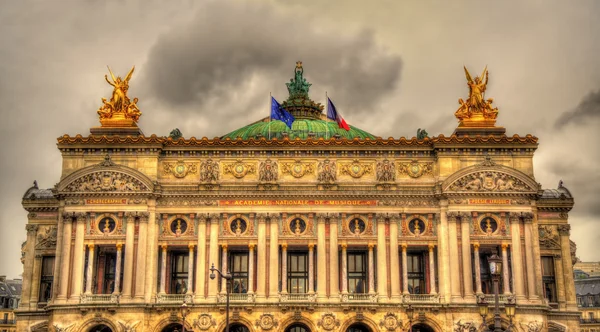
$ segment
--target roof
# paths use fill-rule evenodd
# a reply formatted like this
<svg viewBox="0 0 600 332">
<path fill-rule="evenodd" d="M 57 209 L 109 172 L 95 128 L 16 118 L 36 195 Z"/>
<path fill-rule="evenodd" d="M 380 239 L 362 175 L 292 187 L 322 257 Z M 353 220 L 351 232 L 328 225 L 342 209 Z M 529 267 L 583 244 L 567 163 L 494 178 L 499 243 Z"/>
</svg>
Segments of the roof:
<svg viewBox="0 0 600 332">
<path fill-rule="evenodd" d="M 269 139 L 275 138 L 282 139 L 287 135 L 288 139 L 293 139 L 297 138 L 304 139 L 314 135 L 315 138 L 330 138 L 335 137 L 351 139 L 357 138 L 362 140 L 366 138 L 375 139 L 375 136 L 361 129 L 351 126 L 349 131 L 340 128 L 336 122 L 316 119 L 297 119 L 293 122 L 291 130 L 284 122 L 278 120 L 257 122 L 235 130 L 221 137 L 221 139 L 229 138 L 233 140 L 239 138 L 246 140 L 252 138 L 256 139 L 262 137 Z"/>
<path fill-rule="evenodd" d="M 570 192 L 567 188 L 563 186 L 563 181 L 561 180 L 557 189 L 545 189 L 542 194 L 542 198 L 562 198 L 560 197 L 569 198 L 573 198 L 572 194 Z"/>
<path fill-rule="evenodd" d="M 21 293 L 22 281 L 20 280 L 6 280 L 4 281 L 0 281 L 0 297 L 20 297 Z"/>
<path fill-rule="evenodd" d="M 579 296 L 592 295 L 596 295 L 600 294 L 600 278 L 585 278 L 583 279 L 576 279 L 575 282 L 576 294 Z"/>
<path fill-rule="evenodd" d="M 45 199 L 54 198 L 54 196 L 51 189 L 39 189 L 37 182 L 38 181 L 34 181 L 33 186 L 28 189 L 25 193 L 23 197 L 23 199 Z"/>
</svg>

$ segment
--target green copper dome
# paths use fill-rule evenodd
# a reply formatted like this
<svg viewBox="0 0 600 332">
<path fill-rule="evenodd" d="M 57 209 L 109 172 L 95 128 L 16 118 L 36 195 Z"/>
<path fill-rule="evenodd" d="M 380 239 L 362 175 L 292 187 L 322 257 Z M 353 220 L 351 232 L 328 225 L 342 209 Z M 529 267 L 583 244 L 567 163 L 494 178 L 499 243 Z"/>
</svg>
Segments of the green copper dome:
<svg viewBox="0 0 600 332">
<path fill-rule="evenodd" d="M 293 123 L 291 129 L 287 127 L 285 123 L 278 120 L 274 120 L 269 123 L 268 121 L 263 121 L 251 124 L 233 131 L 223 136 L 222 139 L 229 138 L 233 140 L 239 137 L 245 140 L 252 138 L 260 138 L 261 136 L 267 139 L 272 138 L 283 139 L 286 135 L 291 139 L 299 138 L 306 139 L 310 136 L 317 138 L 326 138 L 338 137 L 350 139 L 358 138 L 363 139 L 367 138 L 374 139 L 375 136 L 358 128 L 351 126 L 349 131 L 339 128 L 337 122 L 312 119 L 296 119 Z"/>
</svg>

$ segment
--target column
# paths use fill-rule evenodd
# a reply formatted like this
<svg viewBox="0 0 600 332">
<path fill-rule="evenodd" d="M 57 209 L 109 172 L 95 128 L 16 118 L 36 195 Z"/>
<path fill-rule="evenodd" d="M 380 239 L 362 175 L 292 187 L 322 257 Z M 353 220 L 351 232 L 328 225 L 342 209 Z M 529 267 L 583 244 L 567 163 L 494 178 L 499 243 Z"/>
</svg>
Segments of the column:
<svg viewBox="0 0 600 332">
<path fill-rule="evenodd" d="M 379 301 L 381 301 L 388 298 L 387 285 L 387 260 L 386 245 L 385 222 L 385 217 L 379 213 L 376 218 L 377 224 L 377 274 L 378 278 L 377 287 L 377 292 L 379 295 Z"/>
<path fill-rule="evenodd" d="M 330 217 L 329 221 L 330 233 L 329 231 L 330 256 L 329 260 L 330 276 L 330 293 L 329 295 L 331 299 L 337 301 L 339 298 L 339 259 L 338 255 L 339 251 L 337 236 L 338 238 L 338 219 L 337 215 Z"/>
<path fill-rule="evenodd" d="M 85 294 L 92 294 L 92 284 L 93 276 L 94 268 L 93 270 L 94 262 L 94 252 L 95 246 L 92 244 L 88 244 L 88 254 L 86 278 L 86 285 Z"/>
<path fill-rule="evenodd" d="M 139 300 L 143 301 L 144 297 L 145 286 L 146 264 L 147 242 L 148 216 L 148 212 L 144 213 L 139 213 L 139 228 L 137 249 L 136 256 L 136 266 L 135 289 L 135 298 Z"/>
<path fill-rule="evenodd" d="M 465 298 L 474 300 L 473 290 L 472 275 L 471 249 L 470 240 L 470 216 L 464 212 L 461 216 L 461 236 L 462 256 L 463 278 L 464 296 Z"/>
<path fill-rule="evenodd" d="M 24 271 L 23 276 L 21 299 L 20 308 L 28 308 L 32 291 L 32 285 L 34 277 L 33 270 L 36 238 L 38 227 L 37 225 L 28 224 L 26 225 L 27 235 L 27 240 L 25 250 L 25 257 L 23 263 L 24 264 L 23 271 Z"/>
<path fill-rule="evenodd" d="M 278 227 L 278 218 L 274 217 L 270 219 L 270 234 L 269 238 L 270 242 L 269 267 L 269 296 L 273 301 L 278 301 L 279 285 L 279 251 L 278 236 L 279 232 Z"/>
<path fill-rule="evenodd" d="M 398 215 L 393 215 L 390 219 L 390 231 L 389 235 L 390 241 L 390 265 L 391 271 L 390 275 L 391 279 L 391 290 L 392 300 L 396 301 L 400 301 L 400 283 L 399 268 L 400 264 L 399 259 L 398 234 Z"/>
<path fill-rule="evenodd" d="M 73 250 L 74 255 L 73 262 L 72 276 L 71 295 L 70 301 L 75 302 L 79 302 L 80 297 L 82 292 L 82 287 L 83 281 L 82 277 L 83 273 L 84 251 L 84 239 L 86 215 L 83 213 L 77 214 L 76 233 L 75 244 Z"/>
<path fill-rule="evenodd" d="M 429 257 L 430 277 L 430 294 L 434 294 L 433 295 L 437 294 L 436 287 L 435 260 L 434 253 L 434 249 L 435 245 L 434 244 L 430 244 L 428 245 L 429 253 Z"/>
<path fill-rule="evenodd" d="M 286 245 L 285 243 L 281 245 L 282 252 L 281 263 L 282 264 L 281 271 L 281 293 L 283 294 L 287 294 L 287 243 Z"/>
<path fill-rule="evenodd" d="M 473 254 L 475 274 L 476 290 L 476 294 L 483 294 L 482 290 L 481 279 L 480 257 L 479 251 L 480 245 L 479 243 L 473 243 Z"/>
<path fill-rule="evenodd" d="M 227 274 L 228 268 L 228 261 L 227 248 L 227 244 L 223 244 L 222 247 L 222 262 L 221 271 L 223 274 Z M 224 281 L 226 280 L 221 280 L 221 293 L 225 294 L 227 291 L 227 282 Z"/>
<path fill-rule="evenodd" d="M 441 207 L 439 216 L 440 218 L 440 222 L 438 236 L 438 269 L 440 276 L 439 290 L 445 303 L 450 303 L 451 299 L 450 276 L 450 254 L 448 242 L 448 232 L 447 207 L 447 200 L 440 200 Z"/>
<path fill-rule="evenodd" d="M 308 265 L 309 263 L 308 270 L 309 277 L 308 284 L 308 293 L 312 294 L 313 292 L 314 294 L 314 244 L 309 244 L 308 247 L 309 251 L 308 256 Z"/>
<path fill-rule="evenodd" d="M 156 293 L 156 287 L 157 283 L 155 279 L 158 271 L 156 266 L 157 262 L 156 258 L 158 251 L 158 243 L 157 239 L 158 235 L 158 222 L 160 218 L 160 214 L 156 215 L 155 211 L 156 199 L 148 199 L 148 218 L 146 250 L 145 258 L 146 256 L 145 268 L 146 266 L 144 285 L 145 283 L 144 298 L 145 303 L 151 303 L 153 293 Z M 193 288 L 193 284 L 188 283 L 188 288 L 191 292 Z M 188 275 L 193 275 L 193 269 L 188 270 Z M 193 222 L 193 217 L 190 217 L 191 222 Z M 193 261 L 191 260 L 193 267 Z"/>
<path fill-rule="evenodd" d="M 209 259 L 208 263 L 209 269 L 214 263 L 215 268 L 218 268 L 219 255 L 218 238 L 219 228 L 219 224 L 220 216 L 217 214 L 210 214 L 207 223 L 210 223 L 210 231 L 209 254 Z M 214 280 L 210 279 L 208 281 L 208 298 L 211 300 L 216 300 L 217 294 L 219 290 L 218 287 L 220 278 L 215 278 Z"/>
<path fill-rule="evenodd" d="M 253 294 L 254 292 L 254 254 L 255 244 L 249 244 L 248 267 L 248 284 L 247 289 L 248 294 Z"/>
<path fill-rule="evenodd" d="M 341 255 L 342 255 L 342 284 L 341 289 L 342 287 L 342 294 L 347 294 L 348 292 L 347 268 L 347 246 L 346 242 L 341 244 L 342 251 Z"/>
<path fill-rule="evenodd" d="M 35 277 L 32 281 L 31 286 L 30 302 L 30 306 L 33 310 L 37 309 L 39 297 L 40 279 L 39 277 Z M 35 276 L 40 276 L 43 256 L 40 254 L 36 254 L 33 266 L 33 271 L 32 275 Z"/>
<path fill-rule="evenodd" d="M 451 295 L 452 299 L 456 300 L 461 298 L 460 279 L 459 259 L 457 237 L 457 212 L 448 212 L 448 218 L 449 230 L 448 235 L 449 239 L 450 259 L 450 281 Z"/>
<path fill-rule="evenodd" d="M 257 279 L 256 296 L 257 300 L 265 297 L 266 293 L 266 278 L 267 274 L 266 267 L 266 224 L 267 214 L 261 214 L 257 216 L 258 218 L 258 229 L 257 234 L 258 238 L 257 255 L 257 267 L 256 271 Z M 262 276 L 259 279 L 258 276 Z"/>
<path fill-rule="evenodd" d="M 533 221 L 533 233 L 532 231 L 533 239 L 533 246 L 534 256 L 533 254 L 535 264 L 534 268 L 536 284 L 536 293 L 540 299 L 542 298 L 544 293 L 543 287 L 543 283 L 539 282 L 542 278 L 541 265 L 541 257 L 539 239 L 539 227 L 537 215 L 537 208 L 535 205 L 535 201 L 532 201 L 532 208 L 534 212 L 535 210 Z"/>
<path fill-rule="evenodd" d="M 560 234 L 561 251 L 564 279 L 566 302 L 568 309 L 577 310 L 576 296 L 574 284 L 573 269 L 569 238 L 570 232 L 570 224 L 558 225 L 559 236 Z"/>
<path fill-rule="evenodd" d="M 368 244 L 368 266 L 369 271 L 368 275 L 369 279 L 369 291 L 368 289 L 369 294 L 375 294 L 375 283 L 374 262 L 374 252 L 373 254 L 374 245 L 372 244 Z"/>
<path fill-rule="evenodd" d="M 525 299 L 523 267 L 521 248 L 521 240 L 519 223 L 520 215 L 519 213 L 510 213 L 509 218 L 510 222 L 512 246 L 512 264 L 514 293 L 518 299 Z"/>
<path fill-rule="evenodd" d="M 116 256 L 116 260 L 115 279 L 114 290 L 113 294 L 119 294 L 120 292 L 121 277 L 122 255 L 122 244 L 118 243 L 116 246 L 117 251 Z"/>
<path fill-rule="evenodd" d="M 166 292 L 166 276 L 167 254 L 167 245 L 162 243 L 161 247 L 162 251 L 161 252 L 161 256 L 160 277 L 160 285 L 159 294 L 165 294 Z"/>
<path fill-rule="evenodd" d="M 123 273 L 123 283 L 122 296 L 127 299 L 132 298 L 132 281 L 133 273 L 134 251 L 135 215 L 131 212 L 126 214 L 126 229 L 125 252 L 125 265 Z"/>
<path fill-rule="evenodd" d="M 57 297 L 57 302 L 62 302 L 66 301 L 67 297 L 68 287 L 68 282 L 70 274 L 70 264 L 72 232 L 72 219 L 69 215 L 69 217 L 63 217 L 63 246 L 61 250 L 62 252 L 60 282 L 59 289 L 59 293 Z M 30 244 L 28 240 L 28 246 L 31 245 L 33 249 L 34 241 L 33 240 Z M 34 251 L 35 250 L 28 251 L 33 255 Z"/>
<path fill-rule="evenodd" d="M 194 256 L 194 244 L 189 244 L 188 246 L 189 250 L 188 265 L 188 289 L 186 293 L 187 294 L 193 294 L 193 276 Z"/>
<path fill-rule="evenodd" d="M 409 294 L 408 287 L 407 256 L 407 245 L 408 244 L 404 243 L 401 245 L 402 251 L 402 286 L 403 294 Z"/>
<path fill-rule="evenodd" d="M 58 217 L 56 250 L 54 267 L 53 272 L 54 277 L 54 281 L 52 285 L 52 292 L 51 299 L 52 302 L 56 301 L 59 293 L 60 280 L 62 273 L 61 269 L 62 259 L 65 252 L 62 252 L 63 244 L 63 237 L 64 219 L 69 218 L 64 212 L 65 201 L 60 199 L 59 206 L 57 215 Z M 23 276 L 25 279 L 25 268 Z M 25 284 L 25 280 L 23 280 L 23 284 Z"/>
<path fill-rule="evenodd" d="M 327 281 L 327 273 L 326 269 L 327 265 L 325 231 L 325 219 L 322 215 L 317 218 L 317 260 L 317 298 L 323 299 L 327 297 Z"/>
<path fill-rule="evenodd" d="M 538 300 L 538 297 L 536 291 L 535 277 L 534 266 L 532 226 L 533 226 L 533 213 L 523 213 L 524 220 L 524 224 L 525 254 L 526 264 L 527 284 L 528 294 L 530 300 Z"/>
<path fill-rule="evenodd" d="M 503 268 L 503 280 L 504 294 L 509 295 L 511 294 L 510 289 L 510 281 L 508 265 L 508 257 L 507 250 L 508 244 L 503 244 L 501 245 L 502 251 L 502 256 L 503 266 L 506 268 Z"/>
<path fill-rule="evenodd" d="M 206 267 L 206 221 L 207 215 L 199 215 L 197 242 L 198 250 L 197 248 L 196 267 L 196 274 L 195 295 L 196 299 L 200 300 L 204 299 L 205 293 Z"/>
<path fill-rule="evenodd" d="M 563 266 L 562 259 L 561 255 L 554 255 L 555 275 L 555 279 L 557 296 L 559 307 L 559 309 L 566 309 L 566 299 L 565 278 L 565 274 L 563 270 Z"/>
</svg>

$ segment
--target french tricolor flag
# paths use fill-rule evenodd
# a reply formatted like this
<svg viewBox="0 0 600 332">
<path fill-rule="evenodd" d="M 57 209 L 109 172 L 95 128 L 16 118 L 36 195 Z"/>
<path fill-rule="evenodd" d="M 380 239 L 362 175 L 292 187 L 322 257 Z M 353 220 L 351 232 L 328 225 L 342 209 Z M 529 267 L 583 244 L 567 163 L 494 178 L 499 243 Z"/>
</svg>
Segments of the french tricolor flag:
<svg viewBox="0 0 600 332">
<path fill-rule="evenodd" d="M 339 126 L 339 128 L 342 128 L 349 132 L 350 128 L 341 115 L 337 112 L 335 107 L 330 98 L 328 97 L 327 96 L 328 101 L 327 118 L 333 120 L 337 122 Z"/>
</svg>

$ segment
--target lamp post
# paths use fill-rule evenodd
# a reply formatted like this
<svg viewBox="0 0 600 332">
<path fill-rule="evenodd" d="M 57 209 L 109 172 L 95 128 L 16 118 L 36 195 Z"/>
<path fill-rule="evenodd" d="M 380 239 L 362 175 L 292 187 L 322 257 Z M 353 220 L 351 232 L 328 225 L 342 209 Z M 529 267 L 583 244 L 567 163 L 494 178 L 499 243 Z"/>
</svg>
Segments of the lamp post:
<svg viewBox="0 0 600 332">
<path fill-rule="evenodd" d="M 501 321 L 499 307 L 499 284 L 500 278 L 502 274 L 502 259 L 494 253 L 488 259 L 489 266 L 490 268 L 490 272 L 494 285 L 495 306 L 494 311 L 494 332 L 502 332 Z"/>
<path fill-rule="evenodd" d="M 513 324 L 512 325 L 512 320 L 515 314 L 516 304 L 514 301 L 515 300 L 509 300 L 505 305 L 506 316 L 507 315 L 509 319 L 509 326 L 507 330 L 507 331 L 512 332 Z"/>
<path fill-rule="evenodd" d="M 412 305 L 408 305 L 406 312 L 408 317 L 409 323 L 409 327 L 408 331 L 411 332 L 412 332 L 412 323 L 414 316 L 414 309 L 410 306 Z"/>
<path fill-rule="evenodd" d="M 181 306 L 180 309 L 182 317 L 182 332 L 185 332 L 186 330 L 185 325 L 186 317 L 188 314 L 190 310 L 187 306 L 188 305 L 184 302 Z"/>
<path fill-rule="evenodd" d="M 489 310 L 488 304 L 484 297 L 482 297 L 478 303 L 479 311 L 480 314 L 482 318 L 483 324 L 482 322 L 483 327 L 482 331 L 489 331 L 489 330 L 487 326 L 487 317 Z"/>
<path fill-rule="evenodd" d="M 222 279 L 225 279 L 225 282 L 229 285 L 226 285 L 226 328 L 225 332 L 229 332 L 229 286 L 231 285 L 232 275 L 228 273 L 224 274 L 219 270 L 214 267 L 214 263 L 212 263 L 212 267 L 210 269 L 211 272 L 210 277 L 211 280 L 214 280 L 216 276 L 215 273 L 216 271 Z"/>
</svg>

